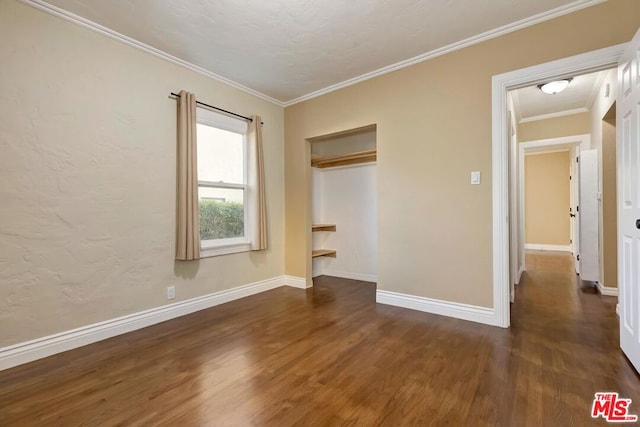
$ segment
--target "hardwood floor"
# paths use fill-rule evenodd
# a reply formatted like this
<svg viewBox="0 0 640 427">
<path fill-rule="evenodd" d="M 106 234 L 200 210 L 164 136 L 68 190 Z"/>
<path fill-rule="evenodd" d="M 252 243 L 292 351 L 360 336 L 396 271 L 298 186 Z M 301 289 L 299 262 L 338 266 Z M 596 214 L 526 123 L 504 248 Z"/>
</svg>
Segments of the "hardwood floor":
<svg viewBox="0 0 640 427">
<path fill-rule="evenodd" d="M 632 398 L 631 413 L 640 414 L 640 380 L 618 348 L 616 298 L 599 296 L 592 288 L 583 287 L 571 272 L 570 255 L 531 252 L 527 256 L 528 267 L 512 307 L 512 328 L 506 330 L 394 307 L 375 304 L 375 284 L 327 277 L 316 278 L 316 287 L 307 291 L 283 287 L 0 373 L 0 426 L 60 425 L 169 425 L 173 426 L 256 425 L 407 425 L 540 426 L 605 425 L 603 419 L 591 420 L 590 411 L 595 391 L 617 391 L 624 398 Z"/>
</svg>

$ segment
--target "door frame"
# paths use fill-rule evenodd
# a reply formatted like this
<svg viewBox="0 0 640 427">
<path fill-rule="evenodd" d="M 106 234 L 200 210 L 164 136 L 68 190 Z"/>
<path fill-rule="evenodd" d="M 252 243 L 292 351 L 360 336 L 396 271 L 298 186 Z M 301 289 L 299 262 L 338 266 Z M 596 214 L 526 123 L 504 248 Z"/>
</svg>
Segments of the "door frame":
<svg viewBox="0 0 640 427">
<path fill-rule="evenodd" d="M 627 43 L 617 45 L 501 74 L 492 76 L 492 199 L 493 261 L 493 294 L 494 324 L 506 328 L 510 327 L 510 253 L 509 182 L 510 178 L 509 167 L 508 107 L 507 96 L 508 91 L 545 82 L 550 80 L 570 77 L 615 67 L 622 56 Z"/>
<path fill-rule="evenodd" d="M 591 145 L 591 134 L 581 134 L 569 136 L 539 140 L 527 141 L 519 143 L 518 158 L 519 165 L 517 181 L 518 183 L 518 195 L 517 199 L 519 207 L 519 213 L 518 217 L 513 219 L 519 227 L 519 236 L 522 236 L 517 245 L 521 257 L 524 259 L 525 243 L 526 239 L 525 226 L 525 156 L 528 154 L 543 154 L 557 152 L 564 152 L 568 151 L 570 153 L 571 165 L 570 173 L 574 179 L 570 183 L 570 202 L 569 207 L 576 206 L 575 200 L 578 196 L 577 191 L 577 176 L 574 159 L 578 155 L 580 151 L 589 149 Z M 578 237 L 575 231 L 575 227 L 572 226 L 571 234 L 572 243 L 570 244 L 575 262 L 578 243 Z M 576 263 L 576 272 L 580 273 Z"/>
</svg>

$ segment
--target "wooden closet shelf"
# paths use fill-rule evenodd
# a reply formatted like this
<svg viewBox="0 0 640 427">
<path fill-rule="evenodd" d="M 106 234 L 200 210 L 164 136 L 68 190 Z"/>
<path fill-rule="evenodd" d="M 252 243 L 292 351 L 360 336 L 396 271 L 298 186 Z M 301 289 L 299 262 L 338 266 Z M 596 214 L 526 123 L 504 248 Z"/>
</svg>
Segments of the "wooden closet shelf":
<svg viewBox="0 0 640 427">
<path fill-rule="evenodd" d="M 321 257 L 323 256 L 336 258 L 336 250 L 326 249 L 318 249 L 312 251 L 312 258 Z"/>
<path fill-rule="evenodd" d="M 339 166 L 343 166 L 362 163 L 375 162 L 377 158 L 377 150 L 375 149 L 350 153 L 343 155 L 320 157 L 312 157 L 311 162 L 311 167 L 326 168 Z"/>
<path fill-rule="evenodd" d="M 334 224 L 313 224 L 312 227 L 312 232 L 321 231 L 336 231 L 336 225 Z"/>
</svg>

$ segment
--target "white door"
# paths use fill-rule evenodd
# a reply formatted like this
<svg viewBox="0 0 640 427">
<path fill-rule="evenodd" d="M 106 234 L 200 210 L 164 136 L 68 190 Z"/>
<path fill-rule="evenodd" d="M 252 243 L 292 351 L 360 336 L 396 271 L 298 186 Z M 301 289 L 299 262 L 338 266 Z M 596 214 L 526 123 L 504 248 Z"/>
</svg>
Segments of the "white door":
<svg viewBox="0 0 640 427">
<path fill-rule="evenodd" d="M 571 246 L 574 262 L 575 272 L 580 275 L 579 252 L 579 217 L 578 213 L 579 197 L 579 172 L 578 165 L 579 147 L 574 147 L 571 151 L 571 157 L 572 155 L 570 172 L 571 180 L 569 213 L 571 222 Z"/>
<path fill-rule="evenodd" d="M 593 281 L 599 281 L 599 214 L 598 191 L 598 154 L 597 150 L 585 150 L 580 152 L 579 157 L 579 203 L 578 207 L 579 223 L 579 254 L 580 276 L 582 280 Z"/>
<path fill-rule="evenodd" d="M 620 324 L 620 344 L 623 351 L 638 371 L 640 371 L 640 309 L 639 305 L 640 287 L 640 188 L 639 182 L 640 146 L 640 30 L 627 48 L 618 65 L 617 131 L 618 227 L 618 260 Z"/>
</svg>

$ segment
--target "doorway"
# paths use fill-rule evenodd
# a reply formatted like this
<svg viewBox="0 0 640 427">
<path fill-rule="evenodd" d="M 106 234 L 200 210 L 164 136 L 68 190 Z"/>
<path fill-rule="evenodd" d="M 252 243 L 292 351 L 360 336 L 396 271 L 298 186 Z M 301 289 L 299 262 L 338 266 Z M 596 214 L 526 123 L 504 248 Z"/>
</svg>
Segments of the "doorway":
<svg viewBox="0 0 640 427">
<path fill-rule="evenodd" d="M 547 150 L 539 152 L 524 151 L 524 169 L 522 174 L 524 191 L 521 197 L 525 208 L 523 209 L 525 232 L 523 237 L 525 250 L 574 252 L 571 223 L 573 218 L 571 211 L 571 175 L 570 171 L 572 148 Z"/>
<path fill-rule="evenodd" d="M 519 205 L 517 222 L 520 226 L 520 235 L 518 239 L 519 250 L 523 255 L 525 250 L 561 251 L 572 253 L 575 273 L 580 273 L 580 266 L 578 258 L 580 241 L 579 204 L 579 170 L 576 161 L 581 152 L 590 149 L 590 134 L 523 142 L 519 143 L 518 158 L 518 188 L 513 194 Z"/>
<path fill-rule="evenodd" d="M 585 286 L 596 287 L 602 295 L 617 296 L 617 281 L 610 273 L 605 283 L 604 259 L 616 263 L 615 254 L 605 253 L 604 243 L 616 245 L 615 219 L 614 226 L 605 228 L 605 194 L 608 205 L 607 217 L 611 223 L 611 210 L 615 218 L 616 188 L 615 181 L 605 190 L 605 176 L 615 175 L 615 126 L 610 125 L 615 109 L 611 87 L 615 87 L 617 79 L 616 68 L 572 76 L 564 80 L 565 90 L 547 95 L 540 84 L 513 90 L 508 93 L 510 114 L 515 120 L 509 125 L 518 129 L 509 144 L 518 150 L 518 164 L 510 169 L 518 183 L 509 196 L 518 200 L 518 210 L 512 210 L 513 221 L 520 226 L 517 232 L 511 231 L 511 242 L 518 247 L 518 253 L 549 252 L 564 252 L 572 254 L 574 271 Z M 518 270 L 519 274 L 511 277 L 511 303 L 515 302 L 514 293 L 525 267 L 525 256 L 520 254 L 518 259 L 511 257 L 511 272 Z M 608 158 L 604 161 L 605 139 Z M 582 134 L 565 136 L 578 131 Z M 547 139 L 529 140 L 542 137 Z"/>
<path fill-rule="evenodd" d="M 513 269 L 510 263 L 510 251 L 513 247 L 509 230 L 518 229 L 513 224 L 518 216 L 512 215 L 510 203 L 509 155 L 516 147 L 510 147 L 508 91 L 524 87 L 541 84 L 553 80 L 569 78 L 577 75 L 614 68 L 624 52 L 624 44 L 511 72 L 496 76 L 492 78 L 493 168 L 492 174 L 493 216 L 494 310 L 496 324 L 505 327 L 510 327 L 510 305 L 512 274 Z"/>
<path fill-rule="evenodd" d="M 604 281 L 604 259 L 616 258 L 604 253 L 604 242 L 616 244 L 616 228 L 604 228 L 604 175 L 615 175 L 615 128 L 612 133 L 604 119 L 608 115 L 611 123 L 613 96 L 617 76 L 615 68 L 576 75 L 563 80 L 566 90 L 549 94 L 543 92 L 541 83 L 508 91 L 510 128 L 515 130 L 510 136 L 510 149 L 517 152 L 517 158 L 511 155 L 510 182 L 518 182 L 510 188 L 512 225 L 510 240 L 512 245 L 510 302 L 515 303 L 515 289 L 526 269 L 526 261 L 533 252 L 563 252 L 571 254 L 574 272 L 585 286 L 596 287 L 602 295 L 617 296 L 617 284 L 609 273 L 609 282 Z M 606 193 L 615 210 L 616 188 L 615 183 Z M 610 136 L 606 149 L 614 149 L 613 155 L 608 154 L 609 165 L 604 159 L 605 133 Z"/>
</svg>

